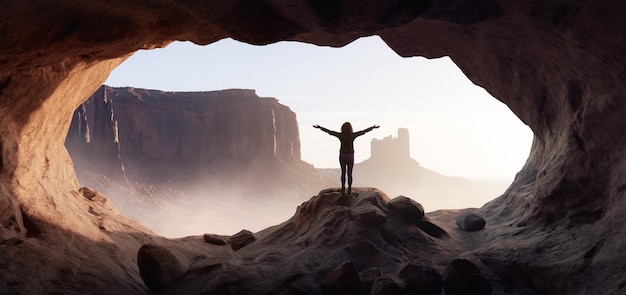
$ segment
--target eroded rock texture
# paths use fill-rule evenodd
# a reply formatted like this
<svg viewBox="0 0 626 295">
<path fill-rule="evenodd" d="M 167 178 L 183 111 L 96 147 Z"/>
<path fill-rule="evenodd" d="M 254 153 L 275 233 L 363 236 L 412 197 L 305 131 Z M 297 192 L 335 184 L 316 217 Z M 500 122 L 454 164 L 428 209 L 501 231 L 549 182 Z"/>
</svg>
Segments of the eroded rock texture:
<svg viewBox="0 0 626 295">
<path fill-rule="evenodd" d="M 204 45 L 228 37 L 255 44 L 292 40 L 340 47 L 359 37 L 377 34 L 401 56 L 451 57 L 469 78 L 506 104 L 536 134 L 529 158 L 510 188 L 503 195 L 480 210 L 489 225 L 481 232 L 489 242 L 462 254 L 477 258 L 493 272 L 500 289 L 514 293 L 623 293 L 626 267 L 624 216 L 626 184 L 626 109 L 625 62 L 626 34 L 625 3 L 620 1 L 332 1 L 223 1 L 219 2 L 177 1 L 24 1 L 6 0 L 0 13 L 0 122 L 0 250 L 2 257 L 16 257 L 3 265 L 3 291 L 27 293 L 55 292 L 71 285 L 73 290 L 90 288 L 93 293 L 134 292 L 142 289 L 134 258 L 142 239 L 157 239 L 146 230 L 116 214 L 114 208 L 82 198 L 64 143 L 73 110 L 101 85 L 111 70 L 136 50 L 164 46 L 174 40 L 187 40 Z M 56 256 L 73 252 L 45 263 L 27 263 L 38 253 Z M 104 279 L 92 280 L 94 270 Z M 254 263 L 272 263 L 272 257 Z M 89 258 L 96 265 L 81 262 Z M 396 285 L 388 280 L 386 286 Z"/>
</svg>

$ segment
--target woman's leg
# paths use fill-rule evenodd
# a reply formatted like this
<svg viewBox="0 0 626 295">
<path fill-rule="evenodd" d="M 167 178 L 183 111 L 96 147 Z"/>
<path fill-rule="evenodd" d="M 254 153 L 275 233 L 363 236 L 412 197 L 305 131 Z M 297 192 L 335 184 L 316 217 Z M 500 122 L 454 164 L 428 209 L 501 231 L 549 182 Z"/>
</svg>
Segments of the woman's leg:
<svg viewBox="0 0 626 295">
<path fill-rule="evenodd" d="M 350 194 L 353 180 L 352 172 L 353 172 L 354 161 L 354 157 L 353 155 L 348 159 L 347 163 L 348 185 L 348 194 Z"/>
<path fill-rule="evenodd" d="M 345 161 L 345 157 L 341 154 L 340 153 L 339 159 L 341 170 L 341 191 L 342 193 L 345 191 L 345 187 L 347 162 Z"/>
</svg>

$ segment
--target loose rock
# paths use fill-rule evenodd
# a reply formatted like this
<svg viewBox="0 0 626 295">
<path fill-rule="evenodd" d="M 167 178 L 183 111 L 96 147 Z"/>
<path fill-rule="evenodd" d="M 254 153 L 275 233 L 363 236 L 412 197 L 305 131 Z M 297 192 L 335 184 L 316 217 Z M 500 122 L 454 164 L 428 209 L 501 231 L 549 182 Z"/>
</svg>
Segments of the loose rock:
<svg viewBox="0 0 626 295">
<path fill-rule="evenodd" d="M 253 233 L 247 230 L 243 230 L 238 233 L 232 236 L 229 240 L 229 242 L 233 251 L 236 251 L 253 242 L 257 239 L 256 238 Z"/>
<path fill-rule="evenodd" d="M 460 215 L 456 220 L 456 225 L 460 228 L 466 231 L 475 231 L 483 229 L 486 223 L 485 219 L 481 216 L 475 213 L 466 213 Z"/>
<path fill-rule="evenodd" d="M 422 205 L 415 201 L 405 196 L 398 196 L 388 202 L 388 207 L 393 211 L 402 215 L 413 218 L 420 219 L 424 217 L 424 209 Z"/>
</svg>

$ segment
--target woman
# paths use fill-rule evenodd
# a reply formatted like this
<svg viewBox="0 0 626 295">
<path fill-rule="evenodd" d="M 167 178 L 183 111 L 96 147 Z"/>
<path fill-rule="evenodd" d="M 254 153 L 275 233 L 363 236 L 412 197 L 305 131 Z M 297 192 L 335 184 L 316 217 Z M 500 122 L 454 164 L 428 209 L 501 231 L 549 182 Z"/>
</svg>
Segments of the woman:
<svg viewBox="0 0 626 295">
<path fill-rule="evenodd" d="M 353 144 L 355 138 L 381 126 L 375 125 L 361 131 L 353 132 L 353 128 L 349 122 L 345 122 L 341 128 L 341 133 L 327 129 L 318 125 L 314 125 L 313 127 L 321 130 L 339 139 L 341 143 L 339 159 L 341 170 L 341 184 L 342 182 L 341 193 L 345 194 L 345 186 L 346 174 L 347 172 L 348 184 L 348 189 L 347 193 L 351 195 L 351 189 L 353 178 L 352 173 L 354 162 L 354 148 Z"/>
</svg>

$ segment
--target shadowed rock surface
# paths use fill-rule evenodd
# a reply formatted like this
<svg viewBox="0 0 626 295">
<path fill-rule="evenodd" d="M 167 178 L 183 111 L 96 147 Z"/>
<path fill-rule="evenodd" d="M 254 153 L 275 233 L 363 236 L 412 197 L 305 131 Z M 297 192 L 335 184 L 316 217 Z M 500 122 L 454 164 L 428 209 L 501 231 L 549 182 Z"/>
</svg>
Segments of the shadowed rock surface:
<svg viewBox="0 0 626 295">
<path fill-rule="evenodd" d="M 397 272 L 394 255 L 432 265 L 439 272 L 458 255 L 475 263 L 492 285 L 494 294 L 557 294 L 580 293 L 613 294 L 624 293 L 626 265 L 626 208 L 626 94 L 624 54 L 626 50 L 626 3 L 619 1 L 361 1 L 314 2 L 272 1 L 240 1 L 212 2 L 156 0 L 152 1 L 61 1 L 39 2 L 6 0 L 0 13 L 0 205 L 0 257 L 12 257 L 2 264 L 2 292 L 23 294 L 48 293 L 145 293 L 135 256 L 142 244 L 155 244 L 183 257 L 195 257 L 201 253 L 215 253 L 208 263 L 188 258 L 192 266 L 178 287 L 193 290 L 213 286 L 222 292 L 241 293 L 262 290 L 272 293 L 291 292 L 284 289 L 266 289 L 275 283 L 228 289 L 241 283 L 233 279 L 219 282 L 211 274 L 239 278 L 256 275 L 253 269 L 267 265 L 266 281 L 280 281 L 296 290 L 316 290 L 320 287 L 299 279 L 305 273 L 320 279 L 349 256 L 362 256 L 377 252 L 361 246 L 370 229 L 356 225 L 347 228 L 353 235 L 340 235 L 315 221 L 294 217 L 289 231 L 280 231 L 281 226 L 262 231 L 261 238 L 236 252 L 245 258 L 230 266 L 229 247 L 209 245 L 200 237 L 166 240 L 119 214 L 107 201 L 95 202 L 83 197 L 64 144 L 73 111 L 101 85 L 111 71 L 137 50 L 162 47 L 177 39 L 205 45 L 227 37 L 258 45 L 287 40 L 341 47 L 362 36 L 378 35 L 400 56 L 450 57 L 471 80 L 504 103 L 533 130 L 535 136 L 529 158 L 505 193 L 478 210 L 488 223 L 484 230 L 460 234 L 443 225 L 453 223 L 458 214 L 446 210 L 426 214 L 449 234 L 450 238 L 435 238 L 420 231 L 379 233 L 398 246 L 421 242 L 429 247 L 389 247 L 365 267 L 351 258 L 357 270 L 378 266 L 384 274 Z M 277 244 L 315 251 L 315 246 L 326 249 L 323 257 L 336 257 L 312 273 L 304 272 L 319 261 L 317 255 L 292 255 L 294 263 L 286 271 L 276 262 L 288 258 Z M 335 209 L 323 219 L 338 222 L 350 220 L 350 209 Z M 384 276 L 373 282 L 378 290 L 393 290 L 398 284 Z M 307 216 L 321 207 L 302 206 L 297 216 Z M 297 239 L 304 232 L 316 240 Z"/>
</svg>

